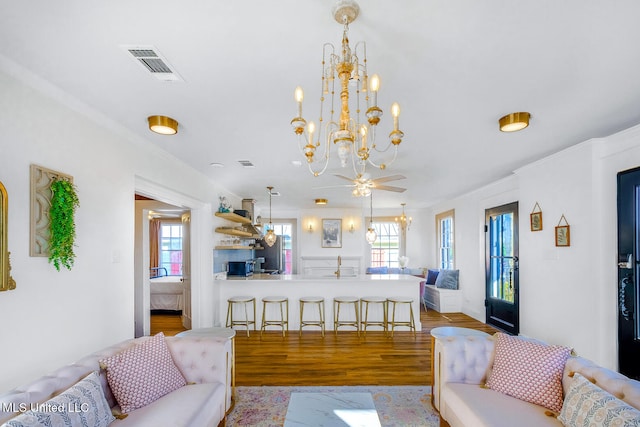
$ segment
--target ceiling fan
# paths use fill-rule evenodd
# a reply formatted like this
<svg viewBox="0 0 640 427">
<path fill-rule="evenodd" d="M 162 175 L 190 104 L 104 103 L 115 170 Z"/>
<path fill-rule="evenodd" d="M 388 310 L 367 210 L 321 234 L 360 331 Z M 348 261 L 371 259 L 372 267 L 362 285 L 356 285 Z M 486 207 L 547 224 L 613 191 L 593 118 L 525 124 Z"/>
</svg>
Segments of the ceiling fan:
<svg viewBox="0 0 640 427">
<path fill-rule="evenodd" d="M 371 190 L 381 190 L 397 192 L 403 192 L 407 189 L 404 188 L 386 185 L 382 185 L 382 183 L 402 179 L 406 179 L 406 177 L 402 175 L 394 175 L 372 179 L 369 174 L 365 173 L 366 174 L 360 174 L 354 179 L 342 175 L 334 174 L 337 177 L 351 182 L 351 184 L 338 186 L 320 187 L 315 188 L 355 187 L 353 188 L 353 195 L 357 197 L 364 196 L 368 196 L 371 192 Z"/>
</svg>

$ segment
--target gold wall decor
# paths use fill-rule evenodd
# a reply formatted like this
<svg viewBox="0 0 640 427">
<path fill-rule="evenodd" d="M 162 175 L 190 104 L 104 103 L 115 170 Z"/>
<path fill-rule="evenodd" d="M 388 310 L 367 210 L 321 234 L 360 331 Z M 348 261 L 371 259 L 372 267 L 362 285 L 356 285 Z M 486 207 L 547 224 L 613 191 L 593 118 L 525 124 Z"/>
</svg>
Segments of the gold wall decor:
<svg viewBox="0 0 640 427">
<path fill-rule="evenodd" d="M 10 273 L 11 268 L 10 265 L 8 246 L 8 195 L 6 189 L 0 181 L 0 291 L 15 289 L 16 284 Z"/>
<path fill-rule="evenodd" d="M 30 185 L 31 189 L 30 216 L 30 256 L 35 257 L 49 257 L 48 245 L 50 233 L 49 228 L 50 221 L 49 216 L 50 201 L 52 195 L 50 187 L 52 182 L 58 178 L 65 178 L 73 183 L 73 177 L 44 167 L 32 164 L 30 167 Z"/>
<path fill-rule="evenodd" d="M 563 213 L 558 224 L 555 228 L 555 246 L 560 247 L 570 247 L 570 226 L 567 221 Z"/>
<path fill-rule="evenodd" d="M 539 231 L 543 230 L 543 226 L 542 211 L 537 201 L 534 206 L 533 210 L 530 214 L 530 227 L 531 231 Z"/>
</svg>

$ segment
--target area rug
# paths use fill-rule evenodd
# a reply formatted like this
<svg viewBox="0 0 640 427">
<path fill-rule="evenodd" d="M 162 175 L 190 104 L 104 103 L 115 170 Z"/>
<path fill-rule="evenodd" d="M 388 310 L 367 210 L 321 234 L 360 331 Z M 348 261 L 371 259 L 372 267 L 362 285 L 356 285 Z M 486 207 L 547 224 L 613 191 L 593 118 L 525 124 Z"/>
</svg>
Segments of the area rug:
<svg viewBox="0 0 640 427">
<path fill-rule="evenodd" d="M 234 408 L 227 418 L 226 426 L 257 426 L 262 427 L 283 426 L 291 393 L 296 392 L 342 392 L 347 393 L 366 392 L 371 393 L 382 426 L 413 427 L 439 427 L 439 417 L 436 411 L 431 407 L 430 398 L 431 388 L 427 386 L 362 386 L 328 387 L 292 387 L 236 387 L 236 400 Z"/>
</svg>

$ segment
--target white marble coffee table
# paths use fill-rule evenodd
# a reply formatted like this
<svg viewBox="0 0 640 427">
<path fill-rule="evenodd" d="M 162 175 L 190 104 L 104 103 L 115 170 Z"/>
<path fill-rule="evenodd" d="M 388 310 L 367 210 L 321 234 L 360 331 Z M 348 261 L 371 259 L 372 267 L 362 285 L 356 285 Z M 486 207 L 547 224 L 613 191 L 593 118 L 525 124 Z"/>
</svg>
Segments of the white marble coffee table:
<svg viewBox="0 0 640 427">
<path fill-rule="evenodd" d="M 295 393 L 291 395 L 285 420 L 284 427 L 329 427 L 344 426 L 355 427 L 359 426 L 366 427 L 372 427 L 381 426 L 380 421 L 372 397 L 370 393 L 340 393 L 336 392 L 308 393 Z"/>
</svg>

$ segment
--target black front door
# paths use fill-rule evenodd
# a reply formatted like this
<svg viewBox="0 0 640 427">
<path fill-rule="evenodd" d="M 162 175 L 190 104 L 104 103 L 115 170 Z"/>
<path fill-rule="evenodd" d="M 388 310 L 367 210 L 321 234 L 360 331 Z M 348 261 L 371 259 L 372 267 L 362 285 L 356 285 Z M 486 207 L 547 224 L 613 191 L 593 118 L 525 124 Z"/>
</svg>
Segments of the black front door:
<svg viewBox="0 0 640 427">
<path fill-rule="evenodd" d="M 640 379 L 640 327 L 640 320 L 638 314 L 640 302 L 640 286 L 639 282 L 640 270 L 640 168 L 618 173 L 618 307 L 618 336 L 619 370 L 623 374 L 636 379 Z"/>
<path fill-rule="evenodd" d="M 519 334 L 518 241 L 518 201 L 486 210 L 485 216 L 486 264 L 486 323 L 515 335 Z"/>
</svg>

